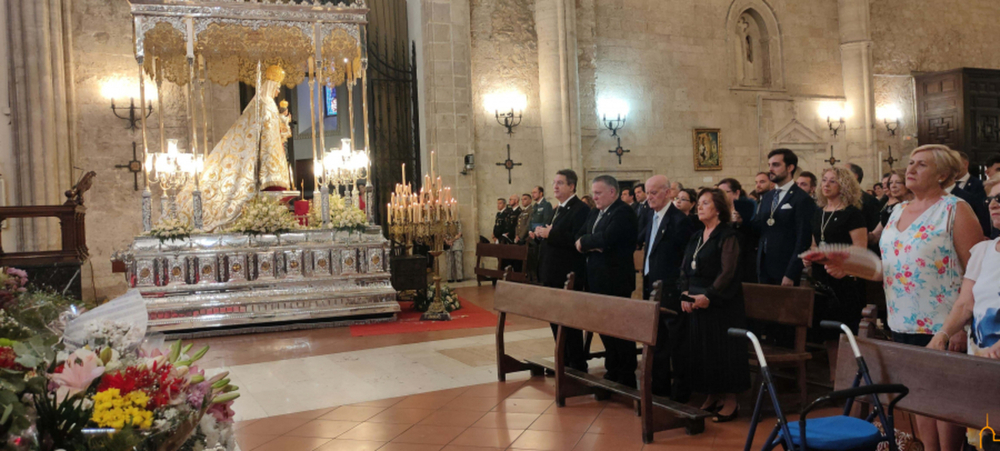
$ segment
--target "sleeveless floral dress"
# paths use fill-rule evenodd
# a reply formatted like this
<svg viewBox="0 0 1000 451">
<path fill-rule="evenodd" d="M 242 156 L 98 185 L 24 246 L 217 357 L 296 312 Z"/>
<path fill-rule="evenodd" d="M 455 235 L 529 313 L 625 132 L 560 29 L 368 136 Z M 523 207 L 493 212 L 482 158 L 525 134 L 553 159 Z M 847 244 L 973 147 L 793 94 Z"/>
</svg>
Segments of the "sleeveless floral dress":
<svg viewBox="0 0 1000 451">
<path fill-rule="evenodd" d="M 893 332 L 911 334 L 934 334 L 940 329 L 957 299 L 962 281 L 962 271 L 953 239 L 955 217 L 958 203 L 964 201 L 952 195 L 946 195 L 920 215 L 909 227 L 902 231 L 897 230 L 897 223 L 910 202 L 905 202 L 893 211 L 880 239 L 880 247 L 882 255 L 883 279 L 888 311 L 888 325 Z"/>
</svg>

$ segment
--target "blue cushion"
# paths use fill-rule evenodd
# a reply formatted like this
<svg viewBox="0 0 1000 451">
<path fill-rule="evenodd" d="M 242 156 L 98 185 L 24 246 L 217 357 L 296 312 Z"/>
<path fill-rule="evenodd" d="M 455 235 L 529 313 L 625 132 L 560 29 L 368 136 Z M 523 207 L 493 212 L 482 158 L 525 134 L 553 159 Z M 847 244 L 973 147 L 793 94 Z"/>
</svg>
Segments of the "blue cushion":
<svg viewBox="0 0 1000 451">
<path fill-rule="evenodd" d="M 881 439 L 881 434 L 875 425 L 863 420 L 846 416 L 833 416 L 806 420 L 806 440 L 808 449 L 839 450 L 845 450 L 866 447 L 874 447 Z M 799 421 L 790 421 L 788 425 L 792 441 L 796 445 L 801 445 L 799 426 Z"/>
</svg>

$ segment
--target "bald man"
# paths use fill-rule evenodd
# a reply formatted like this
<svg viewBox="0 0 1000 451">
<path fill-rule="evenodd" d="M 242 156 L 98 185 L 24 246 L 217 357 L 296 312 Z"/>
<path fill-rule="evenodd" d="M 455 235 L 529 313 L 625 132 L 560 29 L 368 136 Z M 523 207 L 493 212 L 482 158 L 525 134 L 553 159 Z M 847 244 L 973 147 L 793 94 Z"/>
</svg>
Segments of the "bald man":
<svg viewBox="0 0 1000 451">
<path fill-rule="evenodd" d="M 678 312 L 680 307 L 677 289 L 677 282 L 686 247 L 693 233 L 693 224 L 689 217 L 672 204 L 678 192 L 665 175 L 655 175 L 645 182 L 647 202 L 649 208 L 643 228 L 639 234 L 639 240 L 644 243 L 643 290 L 643 299 L 649 299 L 655 281 L 662 282 L 661 305 Z M 686 390 L 679 386 L 671 391 L 671 355 L 677 341 L 674 330 L 677 317 L 662 315 L 658 338 L 653 359 L 653 380 L 651 386 L 653 393 L 659 396 L 671 396 L 686 402 Z"/>
</svg>

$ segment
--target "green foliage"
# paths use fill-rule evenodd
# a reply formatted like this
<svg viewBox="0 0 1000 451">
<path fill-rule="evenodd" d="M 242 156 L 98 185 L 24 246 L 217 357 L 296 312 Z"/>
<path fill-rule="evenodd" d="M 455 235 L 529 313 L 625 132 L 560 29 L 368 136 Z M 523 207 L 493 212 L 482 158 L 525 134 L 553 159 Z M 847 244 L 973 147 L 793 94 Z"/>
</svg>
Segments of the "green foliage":
<svg viewBox="0 0 1000 451">
<path fill-rule="evenodd" d="M 54 361 L 55 357 L 55 351 L 53 347 L 58 340 L 55 336 L 49 335 L 37 335 L 24 342 L 16 343 L 13 347 L 14 351 L 17 355 L 15 362 L 27 368 L 38 368 L 41 364 Z"/>
<path fill-rule="evenodd" d="M 143 437 L 134 429 L 132 425 L 128 424 L 118 432 L 112 434 L 102 435 L 91 438 L 88 444 L 88 448 L 94 450 L 98 449 L 106 451 L 131 451 L 139 449 L 139 445 L 143 443 Z"/>
<path fill-rule="evenodd" d="M 92 408 L 84 407 L 84 399 L 77 397 L 69 397 L 58 403 L 55 396 L 43 395 L 35 397 L 34 404 L 37 416 L 36 426 L 39 442 L 42 449 L 63 449 L 67 451 L 86 450 L 87 441 L 82 431 L 92 416 Z"/>
</svg>

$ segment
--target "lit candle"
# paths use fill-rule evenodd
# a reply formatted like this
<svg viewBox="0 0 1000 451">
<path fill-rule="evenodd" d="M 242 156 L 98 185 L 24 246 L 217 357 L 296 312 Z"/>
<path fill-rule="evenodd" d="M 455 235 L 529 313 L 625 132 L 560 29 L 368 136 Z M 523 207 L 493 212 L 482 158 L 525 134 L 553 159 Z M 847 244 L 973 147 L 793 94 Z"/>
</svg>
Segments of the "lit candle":
<svg viewBox="0 0 1000 451">
<path fill-rule="evenodd" d="M 393 224 L 392 205 L 392 203 L 387 203 L 387 216 L 388 224 L 391 225 Z"/>
<path fill-rule="evenodd" d="M 406 183 L 406 172 L 405 168 L 406 164 L 404 162 L 402 165 L 402 185 L 405 185 Z"/>
<path fill-rule="evenodd" d="M 439 175 L 436 180 L 437 186 L 438 191 L 441 191 L 442 187 L 442 183 L 441 178 Z"/>
</svg>

